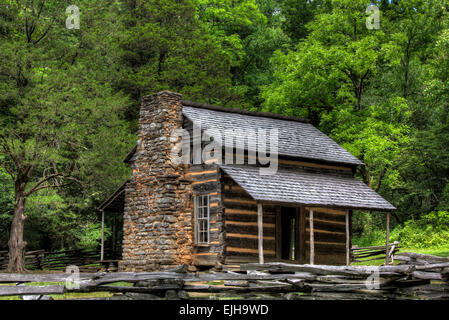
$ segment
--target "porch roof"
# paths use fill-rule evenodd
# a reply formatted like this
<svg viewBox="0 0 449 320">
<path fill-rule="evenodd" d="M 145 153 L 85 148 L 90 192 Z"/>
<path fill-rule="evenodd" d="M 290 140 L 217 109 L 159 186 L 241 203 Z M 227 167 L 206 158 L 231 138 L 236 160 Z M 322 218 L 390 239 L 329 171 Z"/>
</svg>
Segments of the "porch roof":
<svg viewBox="0 0 449 320">
<path fill-rule="evenodd" d="M 101 204 L 97 208 L 98 210 L 102 210 L 106 212 L 115 212 L 119 213 L 123 212 L 125 199 L 125 190 L 126 186 L 129 181 L 128 179 L 123 185 L 122 185 L 107 199 Z"/>
<path fill-rule="evenodd" d="M 360 180 L 346 175 L 318 172 L 311 172 L 293 168 L 283 168 L 279 167 L 277 173 L 273 175 L 260 175 L 258 167 L 246 165 L 222 165 L 219 166 L 255 200 L 291 204 L 298 204 L 313 207 L 334 207 L 352 209 L 384 211 L 396 210 L 396 208 Z"/>
</svg>

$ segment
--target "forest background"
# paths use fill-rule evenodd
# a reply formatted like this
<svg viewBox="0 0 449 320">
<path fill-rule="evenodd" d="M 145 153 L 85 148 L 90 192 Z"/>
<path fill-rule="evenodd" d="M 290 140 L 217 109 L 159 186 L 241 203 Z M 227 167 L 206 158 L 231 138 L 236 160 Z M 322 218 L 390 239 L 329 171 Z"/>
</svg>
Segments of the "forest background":
<svg viewBox="0 0 449 320">
<path fill-rule="evenodd" d="M 12 220 L 22 205 L 26 250 L 98 247 L 101 235 L 100 220 L 96 207 L 129 178 L 129 169 L 121 160 L 135 145 L 140 96 L 166 89 L 182 93 L 184 99 L 256 111 L 265 111 L 291 116 L 305 117 L 366 164 L 356 175 L 398 208 L 392 215 L 392 238 L 411 248 L 445 248 L 449 249 L 449 3 L 439 0 L 378 1 L 348 0 L 150 0 L 146 1 L 130 0 L 43 0 L 0 0 L 0 250 L 7 250 Z M 353 243 L 363 246 L 385 243 L 385 215 L 376 213 L 354 212 Z M 379 8 L 379 27 L 368 28 L 367 22 L 373 15 L 366 10 L 371 3 Z M 79 28 L 70 16 L 76 13 L 73 4 L 79 9 Z"/>
</svg>

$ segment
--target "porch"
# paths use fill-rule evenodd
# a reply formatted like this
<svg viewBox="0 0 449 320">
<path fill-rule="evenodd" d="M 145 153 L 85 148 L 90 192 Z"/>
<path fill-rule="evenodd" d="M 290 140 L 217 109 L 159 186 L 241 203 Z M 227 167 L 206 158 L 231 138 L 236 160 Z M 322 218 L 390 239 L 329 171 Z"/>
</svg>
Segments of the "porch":
<svg viewBox="0 0 449 320">
<path fill-rule="evenodd" d="M 267 239 L 264 235 L 264 202 L 257 202 L 258 261 L 261 265 L 265 262 L 280 262 L 302 264 L 315 264 L 350 265 L 353 257 L 351 242 L 351 232 L 352 210 L 348 209 L 280 205 L 276 207 L 275 230 L 275 258 L 266 256 L 266 250 L 264 253 L 264 243 Z M 390 212 L 386 212 L 386 241 L 384 249 L 385 253 L 385 265 L 390 264 L 392 253 L 396 250 L 397 244 L 391 245 L 389 237 L 390 229 Z M 266 206 L 272 206 L 269 202 Z"/>
<path fill-rule="evenodd" d="M 386 264 L 390 263 L 388 253 L 390 245 L 389 236 L 391 211 L 396 208 L 359 180 L 346 173 L 315 171 L 298 168 L 280 167 L 275 175 L 262 176 L 258 174 L 258 168 L 250 166 L 220 165 L 225 174 L 222 180 L 226 231 L 226 261 L 230 261 L 243 263 L 255 260 L 255 253 L 259 263 L 278 261 L 302 264 L 350 265 L 351 261 L 351 223 L 353 210 L 379 211 L 386 215 Z M 252 228 L 237 228 L 239 221 L 252 221 Z M 240 237 L 240 247 L 234 247 L 235 241 L 229 237 Z M 240 250 L 242 259 L 230 258 L 230 254 L 236 256 Z M 250 260 L 244 253 L 254 256 Z M 252 239 L 252 244 L 244 238 Z"/>
<path fill-rule="evenodd" d="M 126 181 L 123 185 L 118 188 L 111 196 L 98 207 L 98 209 L 101 213 L 101 240 L 100 259 L 100 263 L 105 270 L 113 271 L 117 271 L 118 263 L 122 257 L 123 222 L 123 217 L 125 194 L 125 188 L 128 181 Z M 105 228 L 109 228 L 111 234 L 106 240 L 105 233 Z"/>
</svg>

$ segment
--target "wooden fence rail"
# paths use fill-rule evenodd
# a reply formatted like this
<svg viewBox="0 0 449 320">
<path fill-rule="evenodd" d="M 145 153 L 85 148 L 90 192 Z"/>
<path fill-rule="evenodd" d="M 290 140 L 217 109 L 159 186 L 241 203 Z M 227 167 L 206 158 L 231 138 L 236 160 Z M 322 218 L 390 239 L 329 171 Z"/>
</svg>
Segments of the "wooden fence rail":
<svg viewBox="0 0 449 320">
<path fill-rule="evenodd" d="M 385 260 L 386 256 L 386 246 L 377 246 L 363 247 L 353 246 L 351 249 L 351 262 L 364 262 L 381 259 Z M 400 248 L 400 242 L 395 242 L 389 245 L 389 260 L 392 264 L 394 261 L 394 255 L 398 253 Z"/>
<path fill-rule="evenodd" d="M 28 270 L 64 270 L 69 265 L 75 265 L 81 268 L 79 269 L 84 272 L 93 271 L 99 271 L 100 249 L 74 249 L 72 250 L 64 250 L 49 252 L 43 250 L 29 251 L 25 253 L 25 264 Z M 9 260 L 8 251 L 0 251 L 0 269 L 6 269 Z M 111 253 L 107 253 L 107 255 L 111 255 Z"/>
<path fill-rule="evenodd" d="M 82 274 L 76 287 L 62 285 L 68 275 L 62 274 L 0 274 L 0 283 L 18 283 L 21 285 L 0 285 L 0 296 L 27 296 L 44 297 L 49 294 L 63 294 L 67 292 L 111 292 L 113 296 L 105 299 L 117 300 L 130 299 L 208 299 L 213 298 L 268 299 L 449 299 L 449 259 L 441 258 L 435 263 L 413 265 L 409 264 L 390 266 L 345 266 L 301 265 L 281 263 L 253 264 L 242 265 L 239 272 L 223 272 L 187 273 L 187 266 L 181 266 L 175 269 L 165 271 L 136 273 L 129 272 Z M 61 285 L 41 286 L 23 286 L 24 282 L 61 282 Z M 438 283 L 432 282 L 438 279 Z"/>
</svg>

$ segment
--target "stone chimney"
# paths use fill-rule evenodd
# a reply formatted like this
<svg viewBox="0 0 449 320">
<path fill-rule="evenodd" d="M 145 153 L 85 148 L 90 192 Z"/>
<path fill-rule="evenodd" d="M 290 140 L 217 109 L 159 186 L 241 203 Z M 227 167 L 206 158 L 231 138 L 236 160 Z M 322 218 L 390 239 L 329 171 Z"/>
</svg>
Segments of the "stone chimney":
<svg viewBox="0 0 449 320">
<path fill-rule="evenodd" d="M 183 122 L 181 96 L 180 94 L 167 91 L 163 91 L 152 95 L 143 97 L 140 113 L 137 150 L 131 161 L 131 179 L 126 189 L 124 219 L 123 255 L 119 270 L 126 271 L 143 271 L 160 270 L 184 263 L 192 264 L 193 236 L 193 208 L 190 185 L 185 176 L 187 165 L 174 165 L 169 157 L 175 142 L 171 141 L 170 136 L 173 131 L 182 127 Z"/>
</svg>

